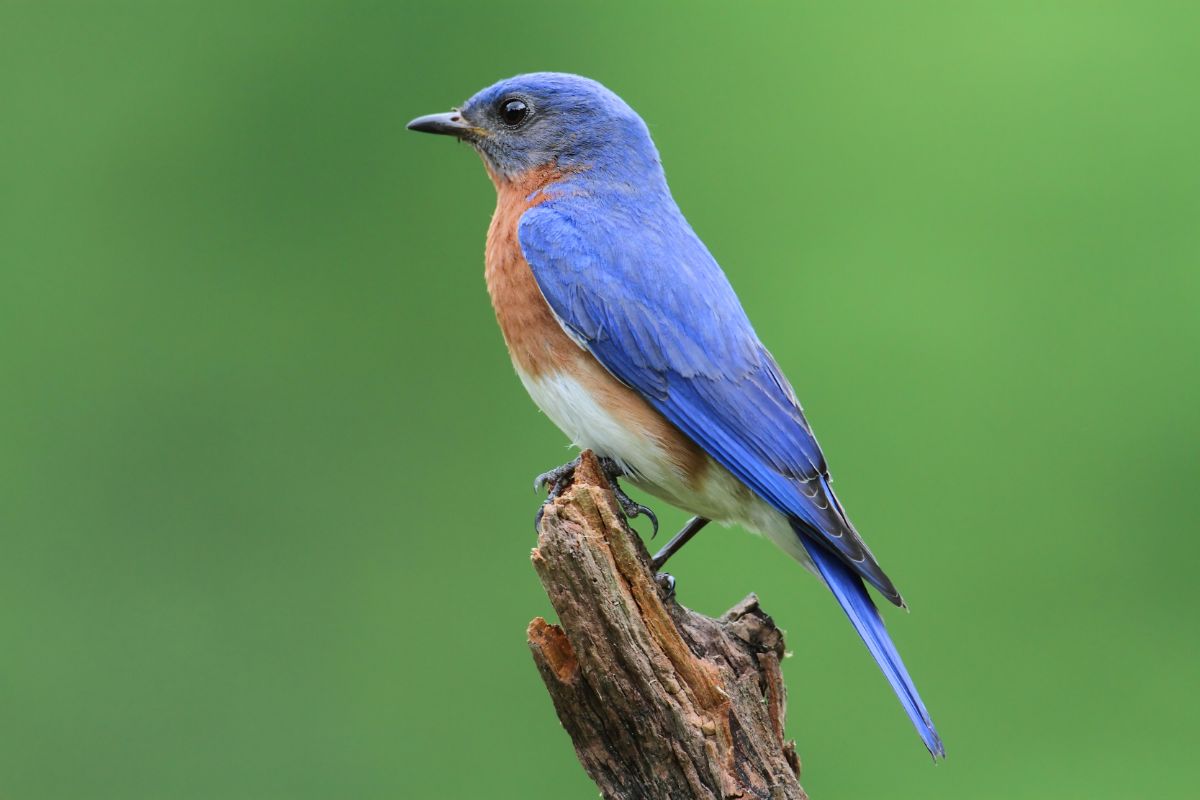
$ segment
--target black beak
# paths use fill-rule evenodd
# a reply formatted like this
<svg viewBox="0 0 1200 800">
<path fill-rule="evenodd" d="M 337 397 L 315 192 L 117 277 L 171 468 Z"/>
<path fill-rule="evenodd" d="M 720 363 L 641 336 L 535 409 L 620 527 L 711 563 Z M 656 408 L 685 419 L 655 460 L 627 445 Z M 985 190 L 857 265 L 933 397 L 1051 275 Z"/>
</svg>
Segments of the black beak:
<svg viewBox="0 0 1200 800">
<path fill-rule="evenodd" d="M 455 111 L 446 113 L 432 114 L 419 117 L 409 122 L 407 128 L 414 131 L 453 136 L 462 138 L 472 132 L 472 127 L 464 120 L 459 112 Z"/>
</svg>

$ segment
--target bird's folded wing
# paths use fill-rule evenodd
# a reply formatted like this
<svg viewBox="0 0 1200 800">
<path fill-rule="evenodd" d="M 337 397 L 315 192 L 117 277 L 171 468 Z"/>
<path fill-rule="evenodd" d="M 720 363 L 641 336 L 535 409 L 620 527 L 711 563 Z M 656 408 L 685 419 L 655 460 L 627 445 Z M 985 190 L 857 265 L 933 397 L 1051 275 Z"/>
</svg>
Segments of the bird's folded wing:
<svg viewBox="0 0 1200 800">
<path fill-rule="evenodd" d="M 718 265 L 678 212 L 615 219 L 596 215 L 587 200 L 572 198 L 568 201 L 547 201 L 527 211 L 519 224 L 519 242 L 541 291 L 563 327 L 621 381 L 639 392 L 663 415 L 768 503 L 785 514 L 895 603 L 900 597 L 844 514 L 830 490 L 825 460 L 788 382 L 757 337 L 734 292 Z"/>
</svg>

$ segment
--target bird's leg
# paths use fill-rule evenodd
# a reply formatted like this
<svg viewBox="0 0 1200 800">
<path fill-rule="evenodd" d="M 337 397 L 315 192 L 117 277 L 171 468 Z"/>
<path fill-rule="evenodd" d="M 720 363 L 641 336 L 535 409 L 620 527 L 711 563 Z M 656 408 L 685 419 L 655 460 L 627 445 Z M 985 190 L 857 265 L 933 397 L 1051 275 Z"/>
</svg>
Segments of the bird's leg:
<svg viewBox="0 0 1200 800">
<path fill-rule="evenodd" d="M 627 475 L 620 465 L 613 459 L 606 457 L 600 457 L 598 461 L 606 476 L 609 480 L 617 500 L 628 520 L 642 515 L 646 517 L 652 522 L 652 538 L 657 535 L 659 524 L 656 516 L 652 510 L 647 507 L 636 502 L 623 491 L 619 484 L 618 478 Z"/>
<path fill-rule="evenodd" d="M 653 569 L 658 570 L 679 550 L 706 525 L 711 521 L 707 518 L 695 516 L 652 557 Z"/>
<path fill-rule="evenodd" d="M 659 571 L 665 564 L 669 558 L 679 550 L 706 525 L 711 521 L 706 518 L 697 516 L 690 519 L 681 530 L 667 542 L 661 550 L 652 557 L 652 566 L 656 573 L 655 579 L 667 599 L 674 597 L 676 589 L 676 581 L 671 574 Z"/>
</svg>

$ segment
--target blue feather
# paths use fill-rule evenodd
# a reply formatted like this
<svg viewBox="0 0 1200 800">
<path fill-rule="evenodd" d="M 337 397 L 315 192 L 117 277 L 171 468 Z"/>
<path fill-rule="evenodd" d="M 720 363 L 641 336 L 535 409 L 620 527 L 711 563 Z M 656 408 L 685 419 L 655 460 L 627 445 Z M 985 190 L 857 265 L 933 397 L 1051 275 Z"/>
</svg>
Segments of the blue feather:
<svg viewBox="0 0 1200 800">
<path fill-rule="evenodd" d="M 886 677 L 909 717 L 934 759 L 945 756 L 944 746 L 920 696 L 888 634 L 878 611 L 861 579 L 836 556 L 801 532 L 797 531 L 806 549 L 816 564 L 825 581 Z"/>
</svg>

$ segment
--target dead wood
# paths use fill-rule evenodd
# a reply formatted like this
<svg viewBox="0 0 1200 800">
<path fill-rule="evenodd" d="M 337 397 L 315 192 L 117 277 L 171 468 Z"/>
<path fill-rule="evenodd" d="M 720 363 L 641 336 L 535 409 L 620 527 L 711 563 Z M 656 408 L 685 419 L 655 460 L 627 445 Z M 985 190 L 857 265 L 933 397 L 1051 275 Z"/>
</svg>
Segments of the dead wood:
<svg viewBox="0 0 1200 800">
<path fill-rule="evenodd" d="M 591 453 L 585 453 L 572 485 L 545 508 L 532 561 L 559 618 L 559 626 L 536 617 L 528 627 L 528 641 L 559 718 L 573 742 L 579 761 L 607 799 L 623 800 L 759 798 L 802 800 L 807 797 L 798 782 L 799 762 L 792 742 L 784 740 L 785 689 L 779 664 L 784 654 L 783 636 L 752 594 L 715 620 L 681 607 L 655 579 L 646 548 L 624 521 L 609 484 Z"/>
</svg>

